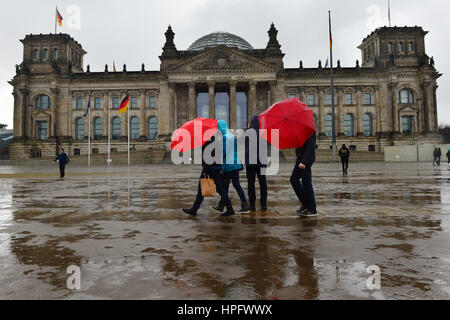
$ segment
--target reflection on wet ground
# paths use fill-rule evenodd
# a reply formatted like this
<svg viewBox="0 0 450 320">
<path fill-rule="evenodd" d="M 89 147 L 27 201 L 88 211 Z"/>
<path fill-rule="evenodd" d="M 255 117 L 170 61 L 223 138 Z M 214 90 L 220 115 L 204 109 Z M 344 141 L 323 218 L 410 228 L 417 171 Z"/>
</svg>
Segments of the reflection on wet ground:
<svg viewBox="0 0 450 320">
<path fill-rule="evenodd" d="M 450 298 L 450 167 L 433 167 L 429 164 L 404 164 L 360 163 L 352 166 L 348 177 L 342 177 L 336 164 L 317 164 L 313 170 L 316 195 L 320 216 L 310 220 L 299 219 L 295 214 L 298 204 L 289 183 L 291 165 L 283 164 L 278 175 L 269 177 L 269 211 L 221 219 L 207 209 L 218 199 L 206 199 L 197 218 L 186 217 L 179 208 L 191 206 L 195 193 L 200 167 L 188 166 L 153 165 L 126 167 L 68 167 L 68 177 L 62 181 L 58 180 L 55 167 L 0 166 L 0 299 L 81 299 L 104 298 L 133 299 L 373 299 Z M 66 268 L 71 265 L 81 266 L 81 290 L 69 291 L 66 286 Z M 365 271 L 370 264 L 381 267 L 381 290 L 369 290 L 366 284 L 369 274 Z M 238 197 L 233 189 L 230 195 L 234 204 L 238 205 Z M 242 172 L 242 184 L 246 190 L 246 183 Z"/>
</svg>

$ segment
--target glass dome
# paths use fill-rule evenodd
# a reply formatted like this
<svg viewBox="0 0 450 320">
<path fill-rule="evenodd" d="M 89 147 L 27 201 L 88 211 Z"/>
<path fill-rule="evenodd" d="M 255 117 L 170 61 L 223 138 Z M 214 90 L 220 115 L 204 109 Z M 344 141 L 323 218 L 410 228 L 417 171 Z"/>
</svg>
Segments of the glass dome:
<svg viewBox="0 0 450 320">
<path fill-rule="evenodd" d="M 188 51 L 199 51 L 203 50 L 207 48 L 212 48 L 220 45 L 224 45 L 230 47 L 236 47 L 241 50 L 249 50 L 254 49 L 247 41 L 240 37 L 230 33 L 224 32 L 215 32 L 204 36 L 195 41 L 188 49 Z"/>
</svg>

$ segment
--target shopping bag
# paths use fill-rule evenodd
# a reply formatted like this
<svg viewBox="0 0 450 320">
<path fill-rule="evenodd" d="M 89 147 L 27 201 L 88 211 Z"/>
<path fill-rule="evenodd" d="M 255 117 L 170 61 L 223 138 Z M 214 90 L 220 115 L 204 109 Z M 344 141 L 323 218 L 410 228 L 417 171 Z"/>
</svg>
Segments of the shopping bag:
<svg viewBox="0 0 450 320">
<path fill-rule="evenodd" d="M 216 195 L 216 186 L 213 179 L 210 178 L 209 175 L 204 175 L 204 179 L 203 177 L 200 182 L 201 184 L 201 189 L 203 198 L 204 197 L 211 197 Z"/>
</svg>

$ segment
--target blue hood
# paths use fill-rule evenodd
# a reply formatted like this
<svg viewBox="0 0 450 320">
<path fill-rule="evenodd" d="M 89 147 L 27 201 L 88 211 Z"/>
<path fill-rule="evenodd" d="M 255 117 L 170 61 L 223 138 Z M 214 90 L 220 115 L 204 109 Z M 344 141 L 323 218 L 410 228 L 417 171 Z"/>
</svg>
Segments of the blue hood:
<svg viewBox="0 0 450 320">
<path fill-rule="evenodd" d="M 218 129 L 222 134 L 223 135 L 227 134 L 226 133 L 229 129 L 227 123 L 223 120 L 219 120 L 217 124 L 218 128 Z"/>
</svg>

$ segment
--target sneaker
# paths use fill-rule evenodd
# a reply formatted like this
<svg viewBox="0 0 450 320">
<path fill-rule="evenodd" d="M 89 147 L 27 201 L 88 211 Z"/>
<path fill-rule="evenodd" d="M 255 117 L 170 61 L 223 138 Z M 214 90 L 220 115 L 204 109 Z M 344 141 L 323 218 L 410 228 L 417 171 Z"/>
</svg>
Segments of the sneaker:
<svg viewBox="0 0 450 320">
<path fill-rule="evenodd" d="M 195 217 L 197 213 L 194 209 L 190 208 L 191 209 L 183 209 L 183 212 L 187 214 Z"/>
<path fill-rule="evenodd" d="M 219 213 L 223 213 L 225 206 L 219 203 L 218 205 L 214 207 L 212 206 L 211 205 L 210 209 Z"/>
<path fill-rule="evenodd" d="M 297 210 L 297 213 L 301 214 L 303 212 L 309 209 L 305 208 L 307 207 L 301 206 L 301 208 Z"/>
<path fill-rule="evenodd" d="M 245 202 L 241 204 L 241 208 L 238 212 L 238 213 L 243 214 L 245 214 L 250 213 L 250 209 L 248 204 L 249 203 Z"/>
<path fill-rule="evenodd" d="M 221 217 L 226 217 L 235 215 L 235 214 L 234 210 L 227 210 L 225 213 L 221 214 Z"/>
<path fill-rule="evenodd" d="M 299 214 L 303 217 L 313 217 L 317 216 L 317 211 L 315 211 L 315 212 L 308 209 Z"/>
</svg>

